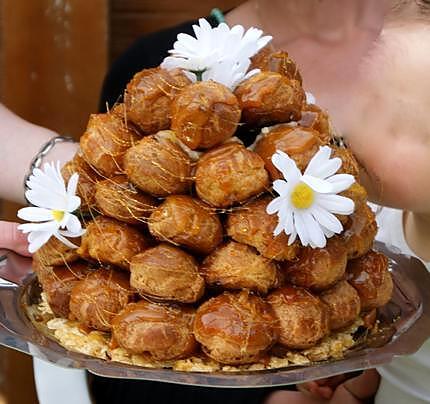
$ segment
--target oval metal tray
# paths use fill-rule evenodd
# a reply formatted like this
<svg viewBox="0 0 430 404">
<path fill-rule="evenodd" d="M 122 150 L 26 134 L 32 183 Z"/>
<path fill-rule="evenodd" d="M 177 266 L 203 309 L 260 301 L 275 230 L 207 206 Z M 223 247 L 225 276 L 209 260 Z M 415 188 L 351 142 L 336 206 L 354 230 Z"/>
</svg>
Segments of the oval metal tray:
<svg viewBox="0 0 430 404">
<path fill-rule="evenodd" d="M 174 371 L 169 369 L 151 369 L 110 362 L 66 350 L 56 342 L 36 329 L 26 316 L 23 304 L 30 303 L 34 300 L 36 291 L 31 259 L 25 258 L 4 250 L 0 251 L 0 344 L 64 367 L 85 369 L 100 376 L 158 381 L 181 384 L 220 387 L 262 387 L 292 384 L 347 372 L 379 366 L 390 362 L 395 356 L 415 353 L 430 336 L 430 275 L 423 264 L 415 258 L 402 255 L 394 248 L 375 242 L 375 249 L 384 253 L 390 258 L 390 267 L 394 282 L 394 292 L 391 302 L 378 313 L 381 321 L 390 320 L 389 333 L 385 333 L 385 338 L 374 340 L 350 351 L 341 360 L 263 371 L 255 371 L 235 373 L 224 372 L 204 373 Z"/>
</svg>

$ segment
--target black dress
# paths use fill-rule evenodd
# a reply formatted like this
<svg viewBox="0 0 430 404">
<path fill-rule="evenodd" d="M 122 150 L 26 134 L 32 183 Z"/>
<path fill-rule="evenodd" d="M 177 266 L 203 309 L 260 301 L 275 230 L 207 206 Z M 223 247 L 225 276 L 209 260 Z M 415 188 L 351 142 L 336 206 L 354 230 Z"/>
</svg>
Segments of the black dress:
<svg viewBox="0 0 430 404">
<path fill-rule="evenodd" d="M 156 382 L 128 380 L 124 379 L 113 379 L 89 375 L 90 388 L 95 402 L 99 404 L 170 404 L 174 403 L 185 404 L 191 404 L 195 403 L 202 404 L 258 404 L 263 402 L 270 392 L 280 388 L 228 389 L 185 386 Z M 99 107 L 101 112 L 106 112 L 106 104 L 110 107 L 120 100 L 127 84 L 135 73 L 145 68 L 157 67 L 167 55 L 176 39 L 178 32 L 193 34 L 192 25 L 198 21 L 190 21 L 177 26 L 145 36 L 139 39 L 122 55 L 115 61 L 104 80 Z M 219 23 L 216 18 L 211 16 L 206 18 L 213 27 Z"/>
</svg>

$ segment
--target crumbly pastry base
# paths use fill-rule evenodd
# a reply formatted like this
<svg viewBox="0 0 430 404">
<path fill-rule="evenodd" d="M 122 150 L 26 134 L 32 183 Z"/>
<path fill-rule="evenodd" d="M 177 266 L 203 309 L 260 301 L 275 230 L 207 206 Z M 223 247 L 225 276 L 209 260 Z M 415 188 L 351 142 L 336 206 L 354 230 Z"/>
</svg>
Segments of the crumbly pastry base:
<svg viewBox="0 0 430 404">
<path fill-rule="evenodd" d="M 359 326 L 363 325 L 363 321 L 360 317 L 348 328 L 339 332 L 332 333 L 318 344 L 311 348 L 299 351 L 285 351 L 282 357 L 271 356 L 262 363 L 234 366 L 221 364 L 205 356 L 201 357 L 194 356 L 186 359 L 182 359 L 169 362 L 155 362 L 146 356 L 133 354 L 119 347 L 112 348 L 110 344 L 110 334 L 94 330 L 87 332 L 82 329 L 78 322 L 62 318 L 55 317 L 46 300 L 46 296 L 43 292 L 40 304 L 27 307 L 27 312 L 34 325 L 45 334 L 54 338 L 57 342 L 68 350 L 111 361 L 148 368 L 170 368 L 177 371 L 196 372 L 213 372 L 217 371 L 230 372 L 257 371 L 283 368 L 291 366 L 305 366 L 321 361 L 342 359 L 346 351 L 356 345 L 353 336 Z"/>
</svg>

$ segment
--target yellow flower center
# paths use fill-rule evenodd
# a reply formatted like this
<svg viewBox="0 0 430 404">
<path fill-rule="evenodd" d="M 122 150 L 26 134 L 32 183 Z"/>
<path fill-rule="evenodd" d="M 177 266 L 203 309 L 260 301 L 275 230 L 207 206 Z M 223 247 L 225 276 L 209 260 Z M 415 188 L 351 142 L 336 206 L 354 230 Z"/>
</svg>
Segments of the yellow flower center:
<svg viewBox="0 0 430 404">
<path fill-rule="evenodd" d="M 306 209 L 310 207 L 313 203 L 315 198 L 314 191 L 307 184 L 303 183 L 298 183 L 293 189 L 291 193 L 291 202 L 295 208 L 300 209 Z"/>
<path fill-rule="evenodd" d="M 58 222 L 61 222 L 63 220 L 65 213 L 64 211 L 58 210 L 53 210 L 52 213 L 53 218 Z"/>
</svg>

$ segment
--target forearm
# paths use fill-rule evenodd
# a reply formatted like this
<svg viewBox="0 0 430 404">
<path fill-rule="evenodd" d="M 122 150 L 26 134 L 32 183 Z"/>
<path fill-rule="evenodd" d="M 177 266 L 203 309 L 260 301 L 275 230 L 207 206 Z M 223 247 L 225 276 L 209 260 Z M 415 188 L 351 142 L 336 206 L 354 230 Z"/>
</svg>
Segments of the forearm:
<svg viewBox="0 0 430 404">
<path fill-rule="evenodd" d="M 23 185 L 23 180 L 29 169 L 30 162 L 38 152 L 43 144 L 53 137 L 57 135 L 57 133 L 48 129 L 32 124 L 22 119 L 0 104 L 0 141 L 2 153 L 2 157 L 0 160 L 0 198 L 17 202 L 24 202 Z M 64 163 L 72 158 L 77 149 L 78 145 L 73 143 L 59 143 L 53 148 L 45 158 L 43 162 L 50 161 L 55 161 L 59 160 Z"/>
</svg>

